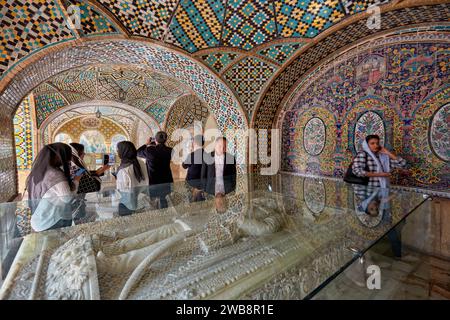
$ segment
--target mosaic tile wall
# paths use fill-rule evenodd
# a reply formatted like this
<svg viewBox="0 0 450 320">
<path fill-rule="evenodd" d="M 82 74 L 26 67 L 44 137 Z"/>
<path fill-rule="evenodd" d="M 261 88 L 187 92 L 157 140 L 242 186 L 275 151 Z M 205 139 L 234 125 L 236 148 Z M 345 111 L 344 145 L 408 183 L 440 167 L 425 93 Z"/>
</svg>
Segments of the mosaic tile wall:
<svg viewBox="0 0 450 320">
<path fill-rule="evenodd" d="M 150 38 L 177 46 L 187 52 L 192 53 L 211 48 L 228 47 L 250 50 L 274 40 L 289 38 L 313 38 L 331 26 L 351 15 L 366 10 L 370 3 L 387 3 L 389 0 L 372 0 L 368 1 L 352 0 L 264 0 L 257 1 L 249 0 L 163 0 L 155 1 L 133 0 L 99 0 L 95 1 L 83 0 L 38 0 L 34 1 L 20 0 L 3 0 L 0 19 L 6 31 L 1 44 L 5 49 L 0 54 L 0 73 L 4 72 L 21 60 L 27 55 L 45 47 L 63 41 L 73 40 L 78 37 L 110 35 L 123 35 Z M 76 11 L 80 13 L 80 18 L 75 18 Z"/>
<path fill-rule="evenodd" d="M 171 140 L 172 135 L 174 131 L 178 128 L 186 128 L 193 124 L 196 121 L 200 121 L 204 129 L 209 113 L 208 109 L 205 104 L 200 101 L 197 96 L 192 95 L 180 97 L 170 110 L 165 123 L 165 131 L 167 132 L 169 139 L 168 145 L 174 146 L 176 142 Z"/>
<path fill-rule="evenodd" d="M 283 124 L 282 161 L 282 170 L 294 172 L 309 173 L 341 177 L 358 149 L 361 141 L 368 134 L 380 134 L 386 147 L 393 150 L 407 160 L 409 173 L 398 171 L 393 180 L 396 184 L 437 189 L 448 189 L 450 185 L 450 132 L 449 128 L 450 106 L 450 44 L 438 40 L 448 39 L 449 34 L 409 34 L 371 42 L 370 44 L 351 51 L 318 69 L 305 80 L 293 98 L 293 103 L 287 109 Z M 316 128 L 316 134 L 308 132 L 305 127 L 312 118 L 320 118 L 325 124 L 325 134 Z M 326 148 L 320 153 L 314 154 L 307 150 L 319 150 L 324 144 Z"/>
<path fill-rule="evenodd" d="M 17 193 L 16 176 L 15 168 L 16 162 L 14 154 L 13 125 L 13 123 L 10 112 L 5 108 L 0 106 L 0 182 L 0 202 L 4 202 L 7 201 Z"/>
<path fill-rule="evenodd" d="M 75 39 L 75 35 L 72 30 L 68 28 L 61 8 L 55 0 L 2 0 L 0 8 L 0 18 L 2 29 L 2 35 L 0 38 L 0 73 L 3 73 L 29 54 L 49 45 L 62 41 Z"/>
<path fill-rule="evenodd" d="M 174 79 L 167 76 L 150 71 L 140 70 L 130 67 L 100 66 L 96 65 L 72 70 L 56 75 L 35 89 L 36 99 L 36 111 L 39 128 L 45 119 L 53 112 L 67 105 L 92 100 L 118 101 L 149 113 L 161 124 L 164 120 L 167 110 L 173 103 L 179 95 L 189 92 L 188 88 Z M 124 98 L 120 97 L 121 92 Z"/>
<path fill-rule="evenodd" d="M 278 65 L 260 68 L 268 62 L 258 62 L 258 76 L 264 73 L 264 83 L 271 79 L 267 75 L 272 73 L 303 45 L 296 43 L 291 44 L 275 43 L 277 39 L 292 38 L 312 38 L 349 15 L 366 10 L 368 1 L 345 1 L 342 6 L 338 0 L 296 0 L 292 1 L 208 0 L 199 1 L 185 0 L 167 0 L 155 2 L 132 0 L 96 1 L 94 5 L 85 0 L 64 0 L 47 3 L 48 9 L 37 6 L 42 0 L 35 5 L 28 5 L 22 0 L 3 0 L 8 3 L 2 10 L 0 17 L 15 28 L 7 38 L 14 39 L 15 52 L 20 45 L 27 46 L 27 37 L 35 37 L 35 33 L 23 35 L 16 21 L 22 19 L 23 23 L 34 22 L 36 10 L 45 12 L 37 23 L 40 29 L 44 22 L 49 25 L 42 32 L 42 43 L 37 45 L 36 49 L 58 42 L 74 39 L 74 36 L 120 35 L 123 27 L 129 35 L 148 37 L 175 45 L 188 52 L 193 53 L 206 49 L 219 48 L 216 52 L 201 55 L 201 59 L 215 71 L 220 72 L 238 57 L 238 53 L 223 53 L 225 48 L 237 48 L 241 50 L 254 50 L 256 54 L 273 60 Z M 243 104 L 248 116 L 251 117 L 255 104 L 263 88 L 260 83 L 248 83 L 242 88 L 236 88 L 235 84 L 231 83 Z M 4 60 L 4 71 L 23 58 L 34 48 L 16 57 L 8 52 L 2 56 Z M 70 30 L 65 20 L 74 20 L 73 7 L 80 11 L 80 27 L 76 30 Z M 157 103 L 151 107 L 142 100 L 136 99 L 136 104 L 151 112 L 165 110 Z M 66 97 L 69 103 L 87 98 L 76 92 L 70 92 Z M 165 114 L 155 114 L 156 119 L 163 119 Z M 274 44 L 266 49 L 265 45 L 274 40 Z M 22 6 L 18 15 L 14 8 Z M 247 72 L 245 71 L 238 77 L 245 78 Z M 63 4 L 66 12 L 59 7 L 59 3 Z M 108 88 L 104 93 L 111 92 L 112 88 Z M 233 69 L 241 67 L 238 62 Z M 19 41 L 18 34 L 24 39 Z M 123 24 L 120 28 L 116 23 Z M 64 27 L 58 29 L 59 24 Z"/>
<path fill-rule="evenodd" d="M 84 0 L 64 0 L 63 2 L 66 9 L 69 15 L 73 16 L 76 13 L 75 8 L 78 8 L 80 15 L 80 21 L 81 28 L 77 29 L 81 36 L 86 36 L 108 34 L 119 34 L 119 29 L 109 18 L 94 7 Z M 74 22 L 78 22 L 74 18 Z"/>
<path fill-rule="evenodd" d="M 303 37 L 312 38 L 316 36 L 321 32 L 344 18 L 345 12 L 338 0 L 323 0 L 319 1 L 311 0 L 274 0 L 277 14 L 278 32 L 285 37 Z"/>
<path fill-rule="evenodd" d="M 286 44 L 284 43 L 282 44 L 278 44 L 270 46 L 261 50 L 257 51 L 257 53 L 270 59 L 280 64 L 282 64 L 287 60 L 300 48 L 305 44 L 301 43 L 294 43 L 290 44 L 290 43 Z"/>
<path fill-rule="evenodd" d="M 33 131 L 32 116 L 31 111 L 32 105 L 31 96 L 27 96 L 22 102 L 17 110 L 13 120 L 14 126 L 15 146 L 17 165 L 17 170 L 22 170 L 31 169 L 34 157 L 33 146 Z"/>
<path fill-rule="evenodd" d="M 251 119 L 253 108 L 261 90 L 276 70 L 276 67 L 256 58 L 248 57 L 235 64 L 232 68 L 225 72 L 224 77 L 230 85 L 239 96 L 249 119 Z"/>
<path fill-rule="evenodd" d="M 312 67 L 338 50 L 365 37 L 374 36 L 375 33 L 389 30 L 393 28 L 406 28 L 414 24 L 423 23 L 427 23 L 427 28 L 431 28 L 434 23 L 447 22 L 450 15 L 450 9 L 448 5 L 444 4 L 432 5 L 393 10 L 388 12 L 382 13 L 381 18 L 383 22 L 380 30 L 367 28 L 366 24 L 366 20 L 361 20 L 347 26 L 331 34 L 316 44 L 310 47 L 287 66 L 271 82 L 255 111 L 254 123 L 250 125 L 257 129 L 270 129 L 274 123 L 277 111 L 280 107 L 280 103 L 290 90 L 294 90 L 297 83 Z M 345 1 L 349 3 L 355 3 L 358 1 Z M 364 3 L 361 0 L 357 3 Z"/>
<path fill-rule="evenodd" d="M 225 14 L 225 0 L 209 0 L 203 1 L 181 0 L 175 15 L 171 21 L 166 41 L 177 45 L 189 52 L 194 52 L 205 48 L 218 46 L 220 42 L 222 30 L 222 26 Z"/>
<path fill-rule="evenodd" d="M 140 36 L 149 37 L 161 40 L 163 37 L 171 16 L 177 5 L 178 0 L 164 0 L 154 1 L 132 0 L 98 0 L 104 7 L 117 17 L 120 22 L 126 27 L 131 34 Z"/>
<path fill-rule="evenodd" d="M 81 134 L 85 131 L 91 130 L 95 130 L 101 133 L 104 138 L 106 143 L 110 143 L 113 137 L 118 134 L 126 136 L 130 136 L 122 128 L 112 121 L 106 118 L 101 118 L 100 126 L 93 128 L 86 126 L 83 121 L 85 118 L 80 117 L 68 122 L 61 127 L 58 131 L 54 133 L 56 135 L 60 133 L 64 133 L 69 135 L 74 142 L 79 142 Z"/>
<path fill-rule="evenodd" d="M 221 52 L 212 53 L 200 56 L 200 57 L 203 61 L 205 63 L 214 70 L 219 73 L 225 68 L 229 65 L 240 56 L 238 53 L 233 52 L 229 52 L 219 51 Z"/>
<path fill-rule="evenodd" d="M 226 10 L 226 16 L 223 27 L 223 34 L 222 41 L 225 46 L 236 47 L 248 50 L 265 42 L 268 42 L 276 37 L 276 32 L 275 13 L 272 1 L 266 0 L 253 1 L 251 0 L 228 0 Z"/>
<path fill-rule="evenodd" d="M 191 89 L 208 104 L 209 109 L 215 117 L 219 127 L 223 132 L 229 128 L 247 128 L 247 122 L 240 109 L 239 105 L 226 86 L 204 68 L 183 56 L 174 53 L 163 48 L 149 46 L 143 43 L 124 41 L 106 41 L 85 43 L 72 49 L 67 49 L 50 54 L 44 58 L 37 64 L 30 65 L 13 79 L 9 89 L 0 96 L 0 104 L 8 106 L 15 106 L 20 97 L 39 83 L 44 82 L 50 77 L 64 70 L 93 62 L 104 64 L 131 64 L 138 63 L 143 67 L 152 67 L 156 72 L 165 74 L 174 78 Z"/>
</svg>

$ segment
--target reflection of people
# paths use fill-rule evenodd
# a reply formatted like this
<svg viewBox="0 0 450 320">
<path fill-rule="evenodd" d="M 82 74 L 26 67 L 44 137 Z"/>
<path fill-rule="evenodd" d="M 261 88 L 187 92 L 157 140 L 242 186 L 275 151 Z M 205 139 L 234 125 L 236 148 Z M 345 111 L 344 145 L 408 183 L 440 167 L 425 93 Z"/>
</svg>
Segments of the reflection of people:
<svg viewBox="0 0 450 320">
<path fill-rule="evenodd" d="M 146 145 L 141 146 L 137 151 L 139 157 L 145 158 L 146 162 L 149 180 L 150 190 L 152 197 L 158 197 L 160 201 L 160 208 L 167 208 L 167 202 L 166 197 L 171 191 L 170 183 L 173 183 L 173 178 L 170 166 L 172 155 L 172 148 L 165 145 L 167 139 L 167 135 L 164 131 L 160 131 L 155 135 L 156 145 L 152 147 L 150 139 L 148 140 Z"/>
<path fill-rule="evenodd" d="M 184 162 L 183 161 L 182 168 L 187 169 L 186 182 L 194 189 L 192 190 L 193 196 L 193 201 L 200 201 L 204 199 L 201 192 L 201 185 L 200 181 L 201 177 L 201 172 L 203 161 L 203 148 L 204 140 L 202 135 L 198 135 L 193 138 L 193 151 L 189 154 Z"/>
<path fill-rule="evenodd" d="M 208 193 L 214 195 L 221 193 L 225 194 L 234 191 L 236 186 L 236 162 L 234 156 L 226 152 L 227 142 L 225 137 L 220 137 L 216 139 L 215 147 L 215 151 L 208 155 L 210 161 L 205 161 L 202 166 L 201 173 L 201 181 L 203 190 Z M 206 160 L 206 154 L 204 159 Z"/>
<path fill-rule="evenodd" d="M 26 181 L 27 191 L 27 196 L 32 214 L 31 221 L 31 225 L 34 230 L 39 232 L 46 230 L 70 226 L 72 223 L 72 208 L 71 203 L 76 193 L 81 176 L 76 174 L 72 180 L 70 176 L 70 164 L 72 153 L 70 146 L 63 143 L 55 143 L 44 146 L 35 159 L 31 172 Z"/>
<path fill-rule="evenodd" d="M 143 160 L 137 158 L 137 151 L 133 143 L 129 141 L 122 141 L 117 144 L 118 155 L 121 161 L 120 165 L 117 172 L 117 188 L 121 194 L 121 197 L 119 207 L 119 215 L 125 215 L 130 214 L 137 209 L 137 202 L 141 187 L 146 189 L 148 185 L 148 175 L 146 166 Z"/>
<path fill-rule="evenodd" d="M 389 180 L 391 168 L 400 168 L 405 166 L 407 161 L 389 151 L 385 148 L 380 146 L 380 139 L 378 135 L 368 135 L 362 145 L 363 150 L 359 151 L 353 162 L 352 169 L 355 175 L 361 177 L 369 177 L 369 186 L 386 188 L 389 187 Z M 368 171 L 364 170 L 367 166 Z"/>
<path fill-rule="evenodd" d="M 358 199 L 359 204 L 356 209 L 356 213 L 358 218 L 362 224 L 370 228 L 374 228 L 381 224 L 383 221 L 387 221 L 391 218 L 390 211 L 390 201 L 392 196 L 389 196 L 389 190 L 385 188 L 377 188 L 362 186 L 355 186 L 355 194 Z M 399 235 L 398 230 L 395 228 L 388 232 L 387 236 L 390 243 L 392 251 L 395 257 L 401 257 L 401 241 Z"/>
<path fill-rule="evenodd" d="M 215 204 L 216 212 L 219 213 L 224 213 L 227 211 L 228 207 L 227 199 L 223 193 L 218 193 L 215 197 Z"/>
</svg>

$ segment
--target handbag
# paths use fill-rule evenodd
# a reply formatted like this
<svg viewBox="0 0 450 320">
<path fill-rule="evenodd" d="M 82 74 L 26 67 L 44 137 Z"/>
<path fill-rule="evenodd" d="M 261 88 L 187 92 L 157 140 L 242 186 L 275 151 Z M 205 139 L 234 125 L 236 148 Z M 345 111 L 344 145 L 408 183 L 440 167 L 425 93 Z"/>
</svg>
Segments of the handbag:
<svg viewBox="0 0 450 320">
<path fill-rule="evenodd" d="M 95 192 L 96 192 L 100 191 L 101 187 L 101 182 L 99 178 L 93 175 L 89 174 L 85 174 L 80 180 L 78 189 L 77 193 L 80 194 Z"/>
<path fill-rule="evenodd" d="M 368 185 L 369 181 L 369 177 L 362 177 L 356 176 L 353 172 L 352 168 L 353 164 L 353 161 L 352 161 L 349 166 L 344 176 L 343 180 L 346 182 L 351 184 Z M 368 171 L 369 171 L 368 167 L 367 158 L 367 153 L 365 152 L 366 164 L 365 170 Z"/>
</svg>

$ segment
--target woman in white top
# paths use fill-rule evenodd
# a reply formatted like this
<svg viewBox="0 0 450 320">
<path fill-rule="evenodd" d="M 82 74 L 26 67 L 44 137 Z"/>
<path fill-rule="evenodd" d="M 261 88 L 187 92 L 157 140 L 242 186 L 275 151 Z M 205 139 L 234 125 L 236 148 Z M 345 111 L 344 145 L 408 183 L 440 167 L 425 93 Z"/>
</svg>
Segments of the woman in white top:
<svg viewBox="0 0 450 320">
<path fill-rule="evenodd" d="M 129 141 L 122 141 L 117 144 L 118 155 L 121 160 L 121 162 L 117 172 L 117 188 L 121 195 L 119 207 L 119 215 L 127 215 L 133 213 L 137 208 L 138 197 L 139 193 L 148 191 L 148 184 L 149 182 L 147 169 L 144 160 L 137 158 L 137 151 L 133 143 Z"/>
<path fill-rule="evenodd" d="M 31 221 L 32 229 L 38 232 L 46 230 L 69 226 L 72 224 L 72 208 L 71 203 L 76 193 L 81 174 L 71 179 L 70 174 L 70 164 L 72 153 L 70 146 L 63 143 L 55 143 L 44 146 L 35 160 L 30 174 L 27 179 L 27 197 L 32 214 Z"/>
</svg>

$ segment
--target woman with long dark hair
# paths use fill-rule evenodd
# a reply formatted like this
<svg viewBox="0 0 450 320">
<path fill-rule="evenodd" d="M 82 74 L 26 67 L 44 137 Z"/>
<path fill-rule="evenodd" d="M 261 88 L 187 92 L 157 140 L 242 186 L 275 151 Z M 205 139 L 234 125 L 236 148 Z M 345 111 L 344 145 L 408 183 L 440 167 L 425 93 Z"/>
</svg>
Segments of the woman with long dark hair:
<svg viewBox="0 0 450 320">
<path fill-rule="evenodd" d="M 32 214 L 31 221 L 32 228 L 36 231 L 41 231 L 63 227 L 70 226 L 72 222 L 72 211 L 71 202 L 76 193 L 81 175 L 77 175 L 72 179 L 70 175 L 70 164 L 72 157 L 72 151 L 69 145 L 62 143 L 55 143 L 44 146 L 37 156 L 32 167 L 31 172 L 26 181 L 27 196 Z"/>
<path fill-rule="evenodd" d="M 147 169 L 144 160 L 137 158 L 137 150 L 133 143 L 129 141 L 122 141 L 117 144 L 118 155 L 121 161 L 117 171 L 117 188 L 121 194 L 121 198 L 119 208 L 119 215 L 125 215 L 130 214 L 137 209 L 137 202 L 139 193 L 144 190 L 147 190 L 149 181 Z"/>
</svg>

